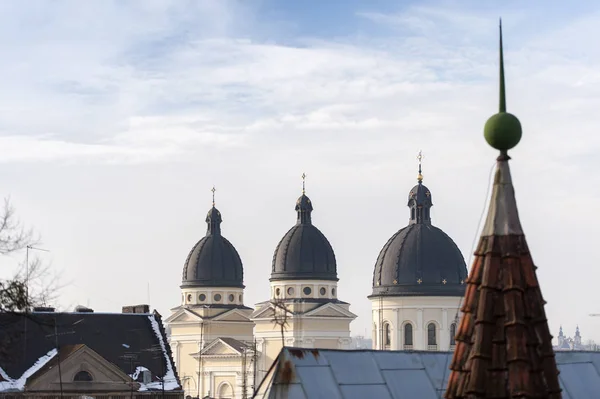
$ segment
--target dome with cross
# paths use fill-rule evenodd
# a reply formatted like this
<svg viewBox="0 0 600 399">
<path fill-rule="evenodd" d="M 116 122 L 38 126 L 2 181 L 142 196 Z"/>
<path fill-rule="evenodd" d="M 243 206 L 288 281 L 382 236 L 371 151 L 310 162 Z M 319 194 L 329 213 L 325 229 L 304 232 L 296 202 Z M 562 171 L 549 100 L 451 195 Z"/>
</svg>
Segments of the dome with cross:
<svg viewBox="0 0 600 399">
<path fill-rule="evenodd" d="M 423 177 L 421 169 L 422 154 L 419 152 L 419 166 L 418 183 L 410 190 L 407 204 L 410 210 L 409 224 L 394 234 L 383 247 L 376 261 L 373 278 L 373 296 L 386 295 L 399 296 L 464 296 L 467 271 L 464 259 L 459 249 L 452 239 L 440 229 L 432 225 L 430 209 L 433 205 L 431 192 L 423 183 Z"/>
</svg>

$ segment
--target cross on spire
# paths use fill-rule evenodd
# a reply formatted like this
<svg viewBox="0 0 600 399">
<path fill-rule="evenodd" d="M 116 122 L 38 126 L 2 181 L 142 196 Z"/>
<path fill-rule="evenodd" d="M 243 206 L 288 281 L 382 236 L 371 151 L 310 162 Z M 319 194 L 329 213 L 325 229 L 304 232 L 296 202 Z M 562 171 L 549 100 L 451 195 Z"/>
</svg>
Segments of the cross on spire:
<svg viewBox="0 0 600 399">
<path fill-rule="evenodd" d="M 423 179 L 422 170 L 422 161 L 424 157 L 424 156 L 421 150 L 420 150 L 417 156 L 418 164 L 419 167 L 418 172 L 418 182 L 421 183 Z"/>
<path fill-rule="evenodd" d="M 305 185 L 306 175 L 304 172 L 301 177 L 302 177 L 302 193 L 304 196 L 305 192 Z"/>
<path fill-rule="evenodd" d="M 214 185 L 213 186 L 211 190 L 212 194 L 212 205 L 214 208 L 215 204 L 215 195 L 216 189 Z"/>
</svg>

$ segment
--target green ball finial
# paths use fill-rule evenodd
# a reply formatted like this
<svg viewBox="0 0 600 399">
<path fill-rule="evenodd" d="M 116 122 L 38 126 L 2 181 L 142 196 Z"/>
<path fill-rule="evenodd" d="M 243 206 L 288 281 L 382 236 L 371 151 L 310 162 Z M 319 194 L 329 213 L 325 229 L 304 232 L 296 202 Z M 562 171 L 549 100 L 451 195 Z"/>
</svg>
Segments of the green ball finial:
<svg viewBox="0 0 600 399">
<path fill-rule="evenodd" d="M 504 112 L 500 112 L 489 118 L 486 123 L 484 129 L 484 137 L 490 146 L 501 151 L 507 151 L 517 145 L 522 137 L 522 130 L 520 122 L 517 117 L 509 113 Z"/>
</svg>

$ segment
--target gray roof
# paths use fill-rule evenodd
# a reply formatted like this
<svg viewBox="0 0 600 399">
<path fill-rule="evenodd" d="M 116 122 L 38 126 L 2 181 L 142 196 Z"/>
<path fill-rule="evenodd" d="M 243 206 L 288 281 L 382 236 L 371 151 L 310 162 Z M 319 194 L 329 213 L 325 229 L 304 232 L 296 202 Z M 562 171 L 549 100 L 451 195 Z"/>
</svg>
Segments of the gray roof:
<svg viewBox="0 0 600 399">
<path fill-rule="evenodd" d="M 442 397 L 447 383 L 452 352 L 388 351 L 362 350 L 351 351 L 295 348 L 284 348 L 260 385 L 255 398 L 322 399 L 360 399 L 364 398 L 391 399 L 438 399 Z M 557 352 L 556 356 L 563 399 L 596 399 L 600 390 L 600 352 L 574 352 Z"/>
<path fill-rule="evenodd" d="M 373 296 L 383 295 L 404 296 L 464 296 L 467 276 L 467 269 L 463 256 L 454 241 L 440 229 L 430 224 L 413 223 L 402 229 L 391 237 L 380 252 L 375 266 L 373 278 Z"/>
<path fill-rule="evenodd" d="M 187 258 L 183 269 L 182 282 L 182 287 L 228 287 L 243 288 L 243 266 L 239 255 L 235 248 L 221 233 L 221 226 L 222 220 L 220 212 L 213 206 L 209 211 L 206 218 L 207 228 L 206 236 L 196 243 L 190 252 Z"/>
<path fill-rule="evenodd" d="M 311 200 L 303 193 L 296 203 L 297 219 L 297 224 L 287 232 L 277 246 L 273 257 L 271 281 L 284 280 L 328 280 L 337 281 L 337 268 L 335 256 L 333 249 L 326 237 L 312 222 L 311 214 L 313 209 Z"/>
</svg>

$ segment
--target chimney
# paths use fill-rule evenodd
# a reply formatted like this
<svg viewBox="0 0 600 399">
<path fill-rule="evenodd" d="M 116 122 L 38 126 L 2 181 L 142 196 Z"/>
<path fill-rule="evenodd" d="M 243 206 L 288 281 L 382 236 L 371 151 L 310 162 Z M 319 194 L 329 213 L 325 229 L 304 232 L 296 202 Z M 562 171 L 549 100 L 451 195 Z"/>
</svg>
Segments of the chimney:
<svg viewBox="0 0 600 399">
<path fill-rule="evenodd" d="M 94 312 L 93 309 L 86 307 L 82 305 L 77 305 L 74 310 L 74 312 L 79 313 L 92 313 Z"/>
<path fill-rule="evenodd" d="M 142 305 L 123 306 L 122 309 L 122 313 L 141 314 L 146 314 L 150 313 L 149 308 L 150 310 L 149 305 L 145 304 L 140 304 Z"/>
</svg>

